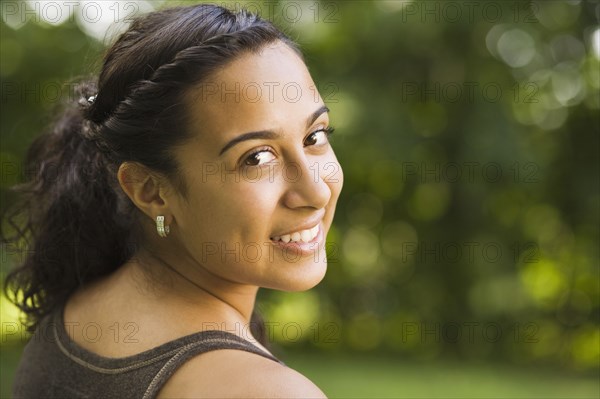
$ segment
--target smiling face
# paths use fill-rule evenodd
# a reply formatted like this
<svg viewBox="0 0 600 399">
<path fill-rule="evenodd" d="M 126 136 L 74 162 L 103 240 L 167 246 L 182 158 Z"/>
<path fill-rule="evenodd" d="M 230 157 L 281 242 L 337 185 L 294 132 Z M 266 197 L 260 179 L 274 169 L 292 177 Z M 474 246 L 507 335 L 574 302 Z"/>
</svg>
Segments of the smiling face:
<svg viewBox="0 0 600 399">
<path fill-rule="evenodd" d="M 177 196 L 170 206 L 173 218 L 172 232 L 195 267 L 203 268 L 212 275 L 230 282 L 291 291 L 311 288 L 323 278 L 327 265 L 325 239 L 333 219 L 336 203 L 343 184 L 343 172 L 328 141 L 329 125 L 328 112 L 305 65 L 295 52 L 282 43 L 274 43 L 255 53 L 244 54 L 213 75 L 191 94 L 193 119 L 192 130 L 194 137 L 175 152 L 188 188 L 186 197 Z"/>
</svg>

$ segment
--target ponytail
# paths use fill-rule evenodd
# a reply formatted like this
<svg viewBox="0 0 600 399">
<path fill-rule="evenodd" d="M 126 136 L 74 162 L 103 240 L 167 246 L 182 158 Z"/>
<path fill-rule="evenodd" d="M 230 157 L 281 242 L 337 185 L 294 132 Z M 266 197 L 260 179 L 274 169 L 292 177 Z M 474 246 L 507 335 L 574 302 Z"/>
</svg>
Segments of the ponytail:
<svg viewBox="0 0 600 399">
<path fill-rule="evenodd" d="M 88 124 L 84 117 L 87 100 L 96 89 L 93 83 L 82 83 L 78 90 L 81 100 L 64 106 L 63 110 L 50 129 L 35 139 L 29 148 L 23 164 L 28 173 L 29 179 L 13 188 L 20 196 L 20 201 L 12 208 L 7 209 L 3 217 L 17 234 L 10 236 L 1 228 L 0 235 L 4 245 L 26 246 L 17 250 L 26 255 L 19 267 L 12 271 L 6 276 L 3 289 L 6 297 L 26 314 L 28 330 L 32 332 L 41 318 L 57 306 L 61 306 L 77 288 L 115 270 L 132 255 L 131 236 L 133 229 L 132 212 L 124 209 L 132 206 L 115 188 L 116 171 L 106 155 L 93 140 L 86 137 Z"/>
</svg>

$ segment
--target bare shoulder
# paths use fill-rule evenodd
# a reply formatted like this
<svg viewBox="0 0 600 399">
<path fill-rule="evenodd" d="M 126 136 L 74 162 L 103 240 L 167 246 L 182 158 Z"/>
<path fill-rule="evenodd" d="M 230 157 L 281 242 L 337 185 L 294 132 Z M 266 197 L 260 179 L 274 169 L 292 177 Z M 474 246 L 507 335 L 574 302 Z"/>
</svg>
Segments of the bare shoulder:
<svg viewBox="0 0 600 399">
<path fill-rule="evenodd" d="M 236 398 L 256 397 L 265 398 L 326 398 L 325 394 L 311 381 L 295 370 L 258 355 L 244 351 L 227 349 L 213 351 L 194 357 L 182 365 L 166 383 L 158 394 L 158 399 L 177 398 L 219 397 Z"/>
</svg>

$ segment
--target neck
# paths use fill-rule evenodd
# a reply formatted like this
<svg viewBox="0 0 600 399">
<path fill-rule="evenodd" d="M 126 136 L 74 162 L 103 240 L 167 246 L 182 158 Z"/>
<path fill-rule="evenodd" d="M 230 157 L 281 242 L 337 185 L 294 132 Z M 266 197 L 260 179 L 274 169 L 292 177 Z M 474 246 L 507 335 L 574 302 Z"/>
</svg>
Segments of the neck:
<svg viewBox="0 0 600 399">
<path fill-rule="evenodd" d="M 159 254 L 147 248 L 143 248 L 133 257 L 135 264 L 135 268 L 139 270 L 148 284 L 144 284 L 143 290 L 158 297 L 161 301 L 165 301 L 174 309 L 185 313 L 183 317 L 193 319 L 198 317 L 224 323 L 240 323 L 247 326 L 251 319 L 255 303 L 258 287 L 239 284 L 225 280 L 211 273 L 201 266 L 178 260 L 174 261 L 169 259 L 163 254 Z"/>
</svg>

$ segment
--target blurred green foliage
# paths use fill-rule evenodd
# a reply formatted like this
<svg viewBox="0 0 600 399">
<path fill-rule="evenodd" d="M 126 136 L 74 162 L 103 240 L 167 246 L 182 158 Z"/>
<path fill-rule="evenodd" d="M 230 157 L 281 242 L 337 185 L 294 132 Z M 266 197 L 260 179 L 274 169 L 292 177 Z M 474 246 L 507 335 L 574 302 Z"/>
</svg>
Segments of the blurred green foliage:
<svg viewBox="0 0 600 399">
<path fill-rule="evenodd" d="M 285 28 L 303 46 L 308 64 L 337 129 L 332 142 L 344 171 L 345 184 L 328 242 L 329 270 L 323 283 L 305 293 L 261 292 L 261 304 L 274 337 L 282 346 L 313 347 L 325 352 L 350 351 L 384 352 L 424 360 L 446 357 L 501 360 L 532 365 L 549 364 L 576 370 L 597 370 L 600 360 L 599 192 L 600 76 L 600 5 L 599 1 L 520 1 L 337 1 L 223 2 L 230 5 L 247 5 Z M 15 200 L 6 188 L 20 180 L 24 172 L 18 165 L 29 142 L 45 125 L 55 104 L 73 93 L 61 83 L 97 71 L 106 29 L 75 17 L 55 26 L 33 16 L 25 23 L 3 4 L 0 69 L 2 92 L 1 147 L 2 177 L 0 183 L 3 208 Z M 165 6 L 161 2 L 109 3 L 126 15 L 128 4 L 137 4 L 139 10 Z M 4 272 L 17 260 L 10 249 L 3 247 L 2 266 Z M 3 322 L 15 316 L 3 301 Z"/>
</svg>

